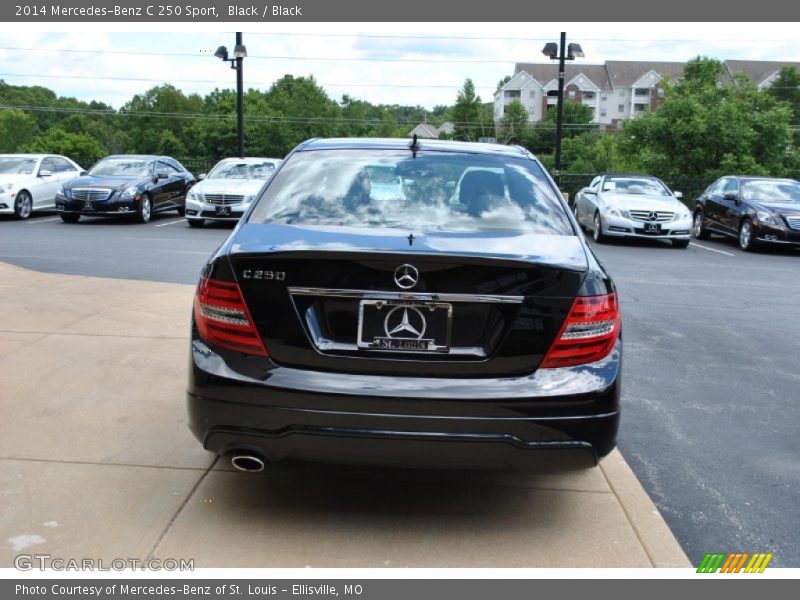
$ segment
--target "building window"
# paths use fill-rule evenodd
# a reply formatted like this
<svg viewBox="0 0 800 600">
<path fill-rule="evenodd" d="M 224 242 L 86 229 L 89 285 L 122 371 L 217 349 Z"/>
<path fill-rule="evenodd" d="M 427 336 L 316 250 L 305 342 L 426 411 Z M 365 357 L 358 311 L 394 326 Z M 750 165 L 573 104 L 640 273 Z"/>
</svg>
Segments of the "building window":
<svg viewBox="0 0 800 600">
<path fill-rule="evenodd" d="M 650 96 L 650 90 L 648 89 L 636 89 L 634 94 L 638 97 L 646 96 Z"/>
<path fill-rule="evenodd" d="M 659 97 L 663 97 L 665 94 L 665 90 L 662 88 L 657 88 L 657 94 Z"/>
<path fill-rule="evenodd" d="M 568 94 L 568 98 L 571 100 L 573 100 L 576 98 L 576 94 L 575 90 L 569 90 Z"/>
<path fill-rule="evenodd" d="M 624 104 L 619 104 L 618 107 L 618 112 L 624 112 L 625 106 L 624 108 Z"/>
<path fill-rule="evenodd" d="M 605 117 L 607 116 L 607 112 L 606 109 L 601 109 L 600 114 L 601 117 Z"/>
<path fill-rule="evenodd" d="M 605 102 L 605 101 L 609 100 L 608 99 L 607 95 L 601 95 L 601 101 Z"/>
<path fill-rule="evenodd" d="M 529 90 L 529 98 L 535 98 L 536 96 L 536 91 L 534 90 Z"/>
<path fill-rule="evenodd" d="M 584 92 L 583 95 L 583 99 L 586 100 L 593 100 L 595 96 L 594 92 Z"/>
</svg>

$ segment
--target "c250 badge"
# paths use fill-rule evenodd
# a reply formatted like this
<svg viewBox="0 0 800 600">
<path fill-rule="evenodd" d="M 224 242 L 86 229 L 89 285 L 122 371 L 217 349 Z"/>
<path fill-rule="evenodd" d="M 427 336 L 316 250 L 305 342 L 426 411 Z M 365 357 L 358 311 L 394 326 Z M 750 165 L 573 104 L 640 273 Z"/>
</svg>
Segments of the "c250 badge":
<svg viewBox="0 0 800 600">
<path fill-rule="evenodd" d="M 249 280 L 272 281 L 283 281 L 286 277 L 286 272 L 281 271 L 246 269 L 242 271 L 242 279 Z"/>
</svg>

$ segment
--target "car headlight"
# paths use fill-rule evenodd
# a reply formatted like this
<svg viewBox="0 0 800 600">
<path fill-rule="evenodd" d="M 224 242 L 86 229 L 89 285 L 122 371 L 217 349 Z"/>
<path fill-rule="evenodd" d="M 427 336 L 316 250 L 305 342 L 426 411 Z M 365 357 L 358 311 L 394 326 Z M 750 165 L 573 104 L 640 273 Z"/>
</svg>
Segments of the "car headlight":
<svg viewBox="0 0 800 600">
<path fill-rule="evenodd" d="M 200 203 L 204 203 L 204 198 L 203 194 L 193 189 L 190 189 L 187 195 L 187 201 L 192 201 Z"/>
<path fill-rule="evenodd" d="M 622 217 L 626 211 L 623 211 L 623 210 L 616 207 L 607 207 L 606 210 L 607 214 L 614 216 Z"/>
<path fill-rule="evenodd" d="M 247 205 L 248 205 L 253 202 L 253 201 L 255 197 L 254 195 L 249 195 L 244 197 L 244 204 Z"/>
<path fill-rule="evenodd" d="M 778 226 L 782 226 L 783 224 L 781 219 L 778 214 L 766 211 L 757 211 L 757 216 L 758 220 L 764 223 L 770 224 Z"/>
<path fill-rule="evenodd" d="M 139 191 L 137 186 L 131 186 L 121 191 L 120 197 L 124 199 L 129 199 L 133 198 L 137 195 Z"/>
<path fill-rule="evenodd" d="M 686 207 L 675 212 L 673 217 L 673 221 L 687 220 L 691 220 L 691 214 Z"/>
<path fill-rule="evenodd" d="M 13 184 L 11 183 L 8 183 L 0 185 L 0 193 L 5 193 L 11 190 L 13 186 Z"/>
</svg>

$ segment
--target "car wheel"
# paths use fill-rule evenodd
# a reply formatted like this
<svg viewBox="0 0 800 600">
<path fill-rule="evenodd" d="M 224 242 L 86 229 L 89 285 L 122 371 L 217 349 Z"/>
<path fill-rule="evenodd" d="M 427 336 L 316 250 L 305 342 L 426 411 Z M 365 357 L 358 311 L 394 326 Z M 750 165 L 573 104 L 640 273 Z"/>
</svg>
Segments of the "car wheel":
<svg viewBox="0 0 800 600">
<path fill-rule="evenodd" d="M 690 242 L 690 240 L 682 239 L 680 240 L 671 240 L 672 244 L 675 248 L 687 248 Z"/>
<path fill-rule="evenodd" d="M 185 216 L 185 206 L 180 206 L 182 207 L 178 207 L 177 210 L 178 214 L 182 217 Z"/>
<path fill-rule="evenodd" d="M 14 214 L 17 219 L 28 219 L 30 216 L 32 211 L 33 205 L 32 197 L 29 192 L 23 190 L 17 194 L 14 207 Z"/>
<path fill-rule="evenodd" d="M 151 200 L 149 196 L 145 194 L 146 195 L 142 195 L 136 213 L 136 218 L 137 222 L 142 223 L 147 223 L 151 220 L 152 214 L 152 205 Z"/>
<path fill-rule="evenodd" d="M 594 241 L 598 243 L 602 243 L 606 241 L 607 237 L 603 234 L 601 222 L 599 212 L 595 212 L 593 221 L 592 236 Z"/>
<path fill-rule="evenodd" d="M 63 222 L 68 223 L 77 223 L 80 218 L 80 214 L 62 213 L 61 212 L 60 216 Z"/>
<path fill-rule="evenodd" d="M 749 219 L 745 219 L 740 226 L 738 239 L 740 248 L 745 251 L 754 251 L 756 246 L 755 232 L 751 222 Z"/>
<path fill-rule="evenodd" d="M 189 227 L 195 228 L 199 228 L 204 226 L 204 220 L 200 219 L 187 219 L 187 220 Z"/>
<path fill-rule="evenodd" d="M 704 224 L 704 217 L 702 211 L 697 211 L 694 216 L 692 232 L 695 238 L 701 240 L 705 240 L 710 237 L 710 233 L 705 229 Z"/>
</svg>

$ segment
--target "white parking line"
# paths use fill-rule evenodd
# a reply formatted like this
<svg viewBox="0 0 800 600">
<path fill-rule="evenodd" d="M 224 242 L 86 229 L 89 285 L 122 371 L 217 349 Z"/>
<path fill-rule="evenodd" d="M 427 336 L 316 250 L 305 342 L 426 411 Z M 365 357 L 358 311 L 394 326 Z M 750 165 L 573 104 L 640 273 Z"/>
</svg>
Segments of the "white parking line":
<svg viewBox="0 0 800 600">
<path fill-rule="evenodd" d="M 60 220 L 60 217 L 57 217 L 53 218 L 42 219 L 30 220 L 24 222 L 27 224 L 33 224 L 47 222 L 55 221 Z"/>
<path fill-rule="evenodd" d="M 707 247 L 690 241 L 690 245 L 699 248 L 710 251 L 715 252 L 729 256 L 735 257 L 736 255 L 735 254 Z"/>
<path fill-rule="evenodd" d="M 156 224 L 153 226 L 158 227 L 159 227 L 171 225 L 178 223 L 187 222 L 185 221 L 187 220 L 182 218 L 174 221 Z"/>
</svg>

